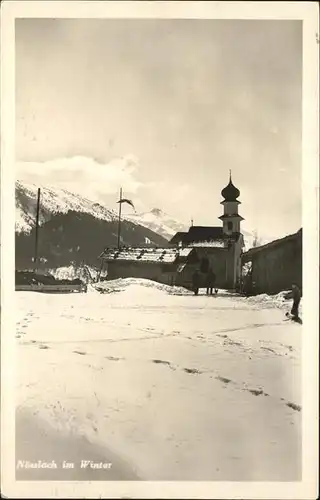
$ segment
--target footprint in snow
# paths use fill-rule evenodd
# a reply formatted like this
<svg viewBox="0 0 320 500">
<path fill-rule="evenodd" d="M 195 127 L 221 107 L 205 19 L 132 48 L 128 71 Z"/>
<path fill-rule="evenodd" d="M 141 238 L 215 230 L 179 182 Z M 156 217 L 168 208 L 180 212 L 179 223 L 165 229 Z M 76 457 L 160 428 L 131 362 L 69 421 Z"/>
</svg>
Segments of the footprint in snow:
<svg viewBox="0 0 320 500">
<path fill-rule="evenodd" d="M 301 411 L 301 406 L 298 405 L 294 403 L 290 402 L 286 402 L 286 405 L 292 409 L 296 411 L 300 411 L 299 412 Z"/>
<path fill-rule="evenodd" d="M 283 347 L 286 347 L 291 353 L 293 351 L 293 347 L 289 345 L 283 345 Z"/>
<path fill-rule="evenodd" d="M 72 351 L 75 353 L 81 355 L 85 355 L 88 353 L 81 351 Z"/>
<path fill-rule="evenodd" d="M 167 365 L 170 369 L 175 370 L 175 368 L 170 362 L 165 360 L 153 359 L 152 362 L 156 364 L 162 364 Z"/>
<path fill-rule="evenodd" d="M 186 368 L 182 369 L 187 373 L 192 374 L 201 374 L 202 372 L 196 369 Z"/>
<path fill-rule="evenodd" d="M 256 396 L 262 395 L 266 396 L 270 396 L 261 389 L 247 389 L 250 393 Z"/>
<path fill-rule="evenodd" d="M 240 342 L 234 341 L 230 339 L 229 339 L 227 343 L 226 340 L 224 344 L 226 343 L 232 345 L 238 346 L 242 346 L 242 343 Z"/>
<path fill-rule="evenodd" d="M 261 349 L 268 351 L 274 354 L 277 354 L 276 351 L 275 351 L 271 348 L 262 346 Z"/>
<path fill-rule="evenodd" d="M 39 345 L 39 349 L 48 349 L 50 348 L 46 345 Z"/>
<path fill-rule="evenodd" d="M 114 361 L 118 361 L 122 359 L 125 359 L 123 358 L 116 357 L 110 356 L 106 356 L 106 359 Z"/>
<path fill-rule="evenodd" d="M 151 360 L 154 362 L 152 363 L 165 364 L 170 365 L 171 363 L 167 361 L 163 360 L 155 359 Z"/>
<path fill-rule="evenodd" d="M 231 379 L 225 378 L 226 377 L 217 376 L 216 379 L 224 383 L 228 384 L 228 383 L 232 382 Z"/>
</svg>

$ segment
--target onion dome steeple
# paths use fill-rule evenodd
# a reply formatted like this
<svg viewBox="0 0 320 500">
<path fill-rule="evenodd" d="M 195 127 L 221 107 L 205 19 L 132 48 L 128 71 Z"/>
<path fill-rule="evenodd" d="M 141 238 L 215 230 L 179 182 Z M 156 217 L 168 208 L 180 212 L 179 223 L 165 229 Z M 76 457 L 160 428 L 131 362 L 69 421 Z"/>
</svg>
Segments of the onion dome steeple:
<svg viewBox="0 0 320 500">
<path fill-rule="evenodd" d="M 229 183 L 221 192 L 221 194 L 224 199 L 224 201 L 230 202 L 237 201 L 237 199 L 240 195 L 240 191 L 236 188 L 232 182 L 231 174 L 231 170 L 230 169 L 230 174 Z"/>
<path fill-rule="evenodd" d="M 237 199 L 240 195 L 240 191 L 236 188 L 232 182 L 231 173 L 230 169 L 230 174 L 229 183 L 221 192 L 224 199 L 221 203 L 224 208 L 224 213 L 219 218 L 223 223 L 223 230 L 224 234 L 229 235 L 236 233 L 240 233 L 240 224 L 243 219 L 238 212 L 238 206 L 242 203 Z"/>
</svg>

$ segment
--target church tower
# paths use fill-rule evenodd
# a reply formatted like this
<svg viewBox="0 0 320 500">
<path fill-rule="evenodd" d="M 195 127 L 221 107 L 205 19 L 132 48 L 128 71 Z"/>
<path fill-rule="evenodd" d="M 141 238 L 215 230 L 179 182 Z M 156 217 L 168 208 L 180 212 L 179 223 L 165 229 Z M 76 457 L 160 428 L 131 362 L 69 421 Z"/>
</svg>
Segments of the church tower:
<svg viewBox="0 0 320 500">
<path fill-rule="evenodd" d="M 240 196 L 240 191 L 236 188 L 232 182 L 231 173 L 230 169 L 230 176 L 229 183 L 221 192 L 221 194 L 224 199 L 221 203 L 224 207 L 224 214 L 218 218 L 223 221 L 223 233 L 227 235 L 231 235 L 234 233 L 240 233 L 240 224 L 243 219 L 238 213 L 238 206 L 242 203 L 236 199 Z"/>
</svg>

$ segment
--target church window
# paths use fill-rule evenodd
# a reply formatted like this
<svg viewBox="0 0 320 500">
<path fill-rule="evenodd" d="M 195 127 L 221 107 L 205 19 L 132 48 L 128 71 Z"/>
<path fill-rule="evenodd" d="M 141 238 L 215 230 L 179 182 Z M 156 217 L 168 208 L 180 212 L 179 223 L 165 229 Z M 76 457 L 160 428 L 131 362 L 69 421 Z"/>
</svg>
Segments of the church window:
<svg viewBox="0 0 320 500">
<path fill-rule="evenodd" d="M 228 230 L 232 230 L 233 229 L 233 225 L 231 221 L 230 220 L 227 224 Z"/>
</svg>

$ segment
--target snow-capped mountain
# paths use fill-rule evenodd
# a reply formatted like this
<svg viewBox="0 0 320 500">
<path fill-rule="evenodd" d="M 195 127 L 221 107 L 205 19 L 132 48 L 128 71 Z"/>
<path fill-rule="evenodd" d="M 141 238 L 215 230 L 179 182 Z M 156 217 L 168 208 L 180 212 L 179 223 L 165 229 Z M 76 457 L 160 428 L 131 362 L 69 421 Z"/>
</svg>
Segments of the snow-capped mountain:
<svg viewBox="0 0 320 500">
<path fill-rule="evenodd" d="M 189 230 L 190 227 L 174 219 L 160 209 L 159 208 L 155 208 L 150 211 L 139 214 L 127 215 L 126 218 L 143 226 L 146 227 L 169 240 L 173 237 L 176 232 Z M 243 234 L 245 247 L 244 252 L 255 246 L 261 246 L 275 239 L 275 238 L 265 236 L 254 230 L 250 231 L 245 229 L 240 230 Z"/>
<path fill-rule="evenodd" d="M 179 222 L 171 217 L 160 209 L 158 208 L 153 208 L 150 212 L 146 212 L 138 214 L 130 215 L 126 216 L 127 220 L 137 223 L 155 232 L 168 240 L 172 238 L 176 232 L 181 231 L 186 231 L 190 228 L 180 222 Z"/>
<path fill-rule="evenodd" d="M 186 225 L 174 219 L 160 209 L 158 208 L 154 208 L 149 212 L 131 215 L 127 215 L 126 218 L 143 226 L 146 227 L 169 240 L 173 237 L 176 232 L 189 230 L 189 225 Z M 255 230 L 250 231 L 245 229 L 241 230 L 244 238 L 245 252 L 254 246 L 261 246 L 275 239 L 261 234 Z"/>
<path fill-rule="evenodd" d="M 79 195 L 75 194 L 63 189 L 54 188 L 54 189 L 48 187 L 17 181 L 15 186 L 16 200 L 16 232 L 20 232 L 29 233 L 35 225 L 36 208 L 37 200 L 37 191 L 40 186 L 41 190 L 40 211 L 40 225 L 46 222 L 55 214 L 65 214 L 71 211 L 89 214 L 98 219 L 108 221 L 114 221 L 118 218 L 116 212 L 108 209 L 99 203 L 93 202 Z"/>
<path fill-rule="evenodd" d="M 118 221 L 118 215 L 116 211 L 105 207 L 101 204 L 92 201 L 79 195 L 63 189 L 53 188 L 17 181 L 16 184 L 16 231 L 19 232 L 29 233 L 35 224 L 37 193 L 38 188 L 41 187 L 40 220 L 40 225 L 49 220 L 55 214 L 67 213 L 71 211 L 79 212 L 89 214 L 98 219 L 109 221 Z M 183 224 L 177 221 L 158 208 L 154 208 L 149 212 L 129 215 L 123 214 L 122 219 L 129 221 L 136 225 L 140 225 L 154 232 L 168 240 L 178 231 L 185 231 L 189 229 Z"/>
<path fill-rule="evenodd" d="M 83 197 L 62 189 L 56 189 L 40 186 L 41 190 L 39 218 L 40 222 L 38 256 L 45 268 L 55 268 L 72 265 L 79 265 L 85 263 L 90 266 L 99 266 L 98 257 L 105 247 L 112 247 L 117 245 L 118 237 L 118 214 L 114 211 L 108 209 L 101 204 L 89 200 Z M 29 269 L 32 264 L 34 253 L 36 208 L 37 204 L 37 192 L 38 186 L 16 182 L 16 269 Z M 169 241 L 150 229 L 141 225 L 136 221 L 129 220 L 124 217 L 122 219 L 120 239 L 122 245 L 129 246 L 143 246 L 147 245 L 166 246 Z"/>
</svg>

